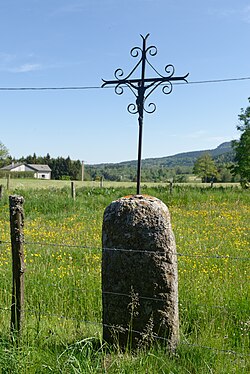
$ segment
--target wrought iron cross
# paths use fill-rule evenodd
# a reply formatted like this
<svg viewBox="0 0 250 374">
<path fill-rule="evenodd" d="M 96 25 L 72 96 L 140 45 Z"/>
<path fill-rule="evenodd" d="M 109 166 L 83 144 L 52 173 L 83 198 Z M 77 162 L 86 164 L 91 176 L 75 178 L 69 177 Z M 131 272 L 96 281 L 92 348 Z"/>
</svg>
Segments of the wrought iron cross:
<svg viewBox="0 0 250 374">
<path fill-rule="evenodd" d="M 145 103 L 147 99 L 151 94 L 159 85 L 163 84 L 162 91 L 165 94 L 170 94 L 172 91 L 172 82 L 181 80 L 187 82 L 186 78 L 189 74 L 179 77 L 174 77 L 175 70 L 173 65 L 169 64 L 165 66 L 165 70 L 166 76 L 160 74 L 153 66 L 148 59 L 147 55 L 154 56 L 157 54 L 157 48 L 152 45 L 147 48 L 146 43 L 149 33 L 144 37 L 141 35 L 143 42 L 142 48 L 139 47 L 135 47 L 131 49 L 130 53 L 132 57 L 136 57 L 140 56 L 140 59 L 130 73 L 123 79 L 124 73 L 120 67 L 114 72 L 115 80 L 110 80 L 108 81 L 103 79 L 103 83 L 102 87 L 109 85 L 115 85 L 115 92 L 119 95 L 123 94 L 123 87 L 124 85 L 130 88 L 136 98 L 136 103 L 129 104 L 127 108 L 128 112 L 132 114 L 138 114 L 139 130 L 138 152 L 137 173 L 137 194 L 140 194 L 141 168 L 142 140 L 143 118 L 144 111 L 148 113 L 153 113 L 156 109 L 156 105 L 151 102 L 145 106 Z M 159 77 L 154 78 L 145 78 L 146 62 Z M 141 78 L 132 78 L 133 74 L 141 64 Z"/>
</svg>

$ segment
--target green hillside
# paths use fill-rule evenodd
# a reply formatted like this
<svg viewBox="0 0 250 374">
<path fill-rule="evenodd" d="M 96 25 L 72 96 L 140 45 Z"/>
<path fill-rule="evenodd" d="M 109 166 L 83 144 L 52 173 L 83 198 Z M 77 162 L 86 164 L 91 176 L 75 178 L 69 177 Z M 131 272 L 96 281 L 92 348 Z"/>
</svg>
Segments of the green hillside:
<svg viewBox="0 0 250 374">
<path fill-rule="evenodd" d="M 216 149 L 211 149 L 181 153 L 175 155 L 158 158 L 149 158 L 142 160 L 142 181 L 154 181 L 156 182 L 165 181 L 170 178 L 178 176 L 177 180 L 184 181 L 185 175 L 192 174 L 193 166 L 198 157 L 205 153 L 209 153 L 211 155 L 218 165 L 233 163 L 233 151 L 231 146 L 231 142 L 226 142 L 221 144 Z M 86 171 L 90 179 L 94 179 L 103 178 L 107 180 L 136 180 L 137 166 L 137 160 L 134 160 L 117 163 L 111 163 L 92 165 L 86 165 Z"/>
<path fill-rule="evenodd" d="M 227 142 L 220 144 L 216 149 L 211 149 L 180 153 L 175 155 L 158 158 L 149 158 L 142 160 L 141 182 L 165 182 L 171 179 L 177 182 L 183 182 L 188 181 L 190 177 L 192 178 L 194 164 L 198 157 L 205 153 L 209 153 L 213 158 L 216 163 L 218 169 L 219 181 L 231 181 L 232 176 L 228 168 L 233 162 L 234 156 L 233 151 L 231 146 L 231 142 Z M 52 171 L 52 179 L 82 180 L 82 166 L 79 160 L 75 161 L 67 157 L 65 160 L 63 157 L 51 158 L 48 153 L 44 158 L 35 154 L 16 160 L 7 158 L 2 166 L 6 166 L 12 162 L 19 163 L 17 162 L 32 164 L 48 165 Z M 137 177 L 137 160 L 116 163 L 107 163 L 92 165 L 85 165 L 84 180 L 99 180 L 103 178 L 110 181 L 136 181 Z M 6 170 L 2 173 L 6 175 Z"/>
<path fill-rule="evenodd" d="M 175 155 L 158 158 L 150 158 L 142 160 L 142 164 L 144 167 L 151 166 L 162 166 L 171 168 L 178 166 L 180 167 L 185 166 L 192 166 L 198 157 L 199 157 L 204 153 L 209 153 L 215 160 L 220 159 L 222 155 L 224 159 L 228 162 L 233 160 L 233 153 L 231 145 L 231 142 L 227 142 L 220 144 L 217 148 L 204 150 L 194 151 L 189 152 L 181 153 Z M 134 160 L 120 163 L 119 164 L 115 164 L 116 166 L 120 165 L 129 166 L 136 166 L 137 162 L 138 161 Z"/>
<path fill-rule="evenodd" d="M 216 160 L 218 159 L 225 160 L 228 162 L 233 161 L 233 151 L 231 146 L 231 142 L 224 142 L 214 149 L 201 150 L 197 151 L 193 151 L 176 154 L 171 156 L 167 156 L 159 158 L 149 158 L 141 160 L 144 167 L 151 166 L 162 166 L 166 167 L 187 166 L 193 166 L 195 160 L 199 157 L 204 153 L 208 153 Z M 137 166 L 137 160 L 133 160 L 131 161 L 126 161 L 118 163 L 107 163 L 97 164 L 89 166 L 90 167 L 100 168 L 107 167 L 115 167 L 115 168 Z"/>
</svg>

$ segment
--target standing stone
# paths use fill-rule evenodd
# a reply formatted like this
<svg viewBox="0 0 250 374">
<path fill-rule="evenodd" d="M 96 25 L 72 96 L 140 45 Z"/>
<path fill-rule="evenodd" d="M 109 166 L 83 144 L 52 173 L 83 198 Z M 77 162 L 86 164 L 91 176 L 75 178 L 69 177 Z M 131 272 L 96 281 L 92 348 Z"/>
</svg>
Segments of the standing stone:
<svg viewBox="0 0 250 374">
<path fill-rule="evenodd" d="M 165 204 L 157 198 L 145 195 L 134 195 L 121 198 L 111 203 L 104 212 L 102 240 L 103 244 L 102 271 L 103 315 L 103 339 L 108 343 L 117 345 L 122 348 L 134 348 L 149 345 L 154 341 L 162 342 L 167 345 L 170 351 L 174 351 L 177 345 L 179 337 L 177 260 L 175 241 L 171 226 L 169 211 Z"/>
</svg>

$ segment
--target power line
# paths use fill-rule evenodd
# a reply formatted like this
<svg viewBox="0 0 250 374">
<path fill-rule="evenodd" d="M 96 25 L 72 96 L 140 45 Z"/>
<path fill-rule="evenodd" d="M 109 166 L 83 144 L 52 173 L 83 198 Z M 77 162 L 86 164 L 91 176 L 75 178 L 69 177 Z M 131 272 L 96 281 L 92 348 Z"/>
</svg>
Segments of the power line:
<svg viewBox="0 0 250 374">
<path fill-rule="evenodd" d="M 22 91 L 35 90 L 33 91 L 44 90 L 81 90 L 98 89 L 102 88 L 99 86 L 65 86 L 61 87 L 0 87 L 0 90 L 3 91 Z"/>
<path fill-rule="evenodd" d="M 216 83 L 230 82 L 237 81 L 250 80 L 250 77 L 240 77 L 238 78 L 234 78 L 216 79 L 212 80 L 194 81 L 188 82 L 188 84 L 199 84 Z M 176 82 L 175 85 L 181 84 L 185 84 L 187 83 L 181 82 Z"/>
<path fill-rule="evenodd" d="M 46 91 L 53 90 L 57 91 L 62 90 L 81 90 L 102 89 L 109 89 L 115 87 L 115 83 L 114 86 L 103 87 L 99 86 L 72 86 L 50 87 L 0 87 L 0 91 Z M 213 80 L 192 81 L 188 82 L 189 85 L 196 84 L 200 84 L 219 83 L 232 82 L 239 81 L 250 80 L 250 77 L 239 77 L 237 78 L 213 79 Z M 186 82 L 177 82 L 171 84 L 176 85 L 181 85 L 185 84 L 186 86 Z M 166 81 L 163 85 L 167 83 Z"/>
</svg>

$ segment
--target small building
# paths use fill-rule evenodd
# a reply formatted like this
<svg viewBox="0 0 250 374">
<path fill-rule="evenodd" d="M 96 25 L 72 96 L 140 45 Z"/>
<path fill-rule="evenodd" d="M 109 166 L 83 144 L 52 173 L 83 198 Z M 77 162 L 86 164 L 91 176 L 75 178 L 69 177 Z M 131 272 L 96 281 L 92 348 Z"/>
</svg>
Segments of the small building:
<svg viewBox="0 0 250 374">
<path fill-rule="evenodd" d="M 12 173 L 13 172 L 34 172 L 34 178 L 41 179 L 51 179 L 51 170 L 49 166 L 48 165 L 34 164 L 19 163 L 15 164 L 13 163 L 10 165 L 6 166 L 0 169 L 3 170 L 8 171 Z"/>
</svg>

